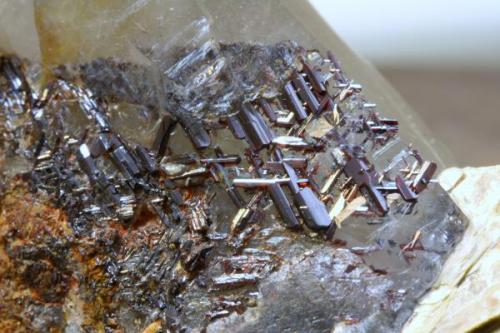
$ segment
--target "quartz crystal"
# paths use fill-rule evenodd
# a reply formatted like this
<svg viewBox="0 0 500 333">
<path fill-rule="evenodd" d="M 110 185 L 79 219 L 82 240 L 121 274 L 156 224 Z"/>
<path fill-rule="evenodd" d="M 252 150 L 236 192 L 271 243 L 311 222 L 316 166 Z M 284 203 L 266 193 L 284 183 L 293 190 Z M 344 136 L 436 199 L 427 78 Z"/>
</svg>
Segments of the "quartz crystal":
<svg viewBox="0 0 500 333">
<path fill-rule="evenodd" d="M 344 45 L 331 45 L 331 53 L 317 44 L 329 44 L 334 33 L 313 35 L 314 25 L 296 27 L 292 9 L 301 9 L 304 4 L 256 1 L 245 2 L 201 1 L 188 4 L 177 1 L 89 1 L 25 1 L 14 7 L 34 14 L 38 49 L 14 47 L 6 42 L 0 59 L 2 206 L 0 218 L 2 297 L 8 306 L 0 307 L 0 327 L 7 331 L 128 332 L 174 331 L 247 332 L 307 331 L 312 332 L 399 332 L 421 296 L 430 288 L 446 259 L 465 231 L 467 221 L 445 192 L 433 179 L 440 159 L 405 114 L 386 112 L 366 95 L 364 88 L 344 65 Z M 1 40 L 9 41 L 10 28 Z"/>
</svg>

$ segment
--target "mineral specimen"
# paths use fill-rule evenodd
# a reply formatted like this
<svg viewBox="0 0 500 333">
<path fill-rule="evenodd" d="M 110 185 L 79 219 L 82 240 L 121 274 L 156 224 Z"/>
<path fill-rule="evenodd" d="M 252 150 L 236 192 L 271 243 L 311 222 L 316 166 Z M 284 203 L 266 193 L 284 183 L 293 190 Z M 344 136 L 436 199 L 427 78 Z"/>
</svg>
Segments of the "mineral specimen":
<svg viewBox="0 0 500 333">
<path fill-rule="evenodd" d="M 362 86 L 348 79 L 331 52 L 325 56 L 289 41 L 271 45 L 240 43 L 221 43 L 208 39 L 180 50 L 172 59 L 162 59 L 161 84 L 152 81 L 150 68 L 110 58 L 79 64 L 62 64 L 52 69 L 52 79 L 42 89 L 30 74 L 29 65 L 11 54 L 0 57 L 2 124 L 3 199 L 0 218 L 2 277 L 11 288 L 2 290 L 5 306 L 0 307 L 0 328 L 23 331 L 138 331 L 159 328 L 172 331 L 329 331 L 348 325 L 347 331 L 398 331 L 410 315 L 416 300 L 430 287 L 448 253 L 458 241 L 467 223 L 439 185 L 431 183 L 437 164 L 424 160 L 415 149 L 398 138 L 398 121 L 382 117 L 362 93 Z M 12 163 L 24 165 L 17 172 Z"/>
</svg>

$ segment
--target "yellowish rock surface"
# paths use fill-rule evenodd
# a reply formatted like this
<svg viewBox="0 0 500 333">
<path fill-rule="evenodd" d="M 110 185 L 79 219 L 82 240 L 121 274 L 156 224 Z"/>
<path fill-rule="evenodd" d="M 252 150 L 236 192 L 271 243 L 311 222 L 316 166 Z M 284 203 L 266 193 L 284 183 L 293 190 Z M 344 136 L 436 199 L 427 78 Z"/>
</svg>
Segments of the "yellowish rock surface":
<svg viewBox="0 0 500 333">
<path fill-rule="evenodd" d="M 470 222 L 463 239 L 447 261 L 440 276 L 430 291 L 420 302 L 413 315 L 404 328 L 403 333 L 439 332 L 443 333 L 480 331 L 497 332 L 500 319 L 500 165 L 492 167 L 458 169 L 454 168 L 448 169 L 441 174 L 439 180 L 444 189 L 449 191 L 452 197 L 468 218 Z"/>
</svg>

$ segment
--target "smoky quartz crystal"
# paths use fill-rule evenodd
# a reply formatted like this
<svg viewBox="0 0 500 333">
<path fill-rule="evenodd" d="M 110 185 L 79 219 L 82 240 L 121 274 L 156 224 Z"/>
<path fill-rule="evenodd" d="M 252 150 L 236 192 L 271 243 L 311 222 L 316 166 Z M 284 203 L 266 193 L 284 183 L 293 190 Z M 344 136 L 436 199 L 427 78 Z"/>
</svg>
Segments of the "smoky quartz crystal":
<svg viewBox="0 0 500 333">
<path fill-rule="evenodd" d="M 99 57 L 86 61 L 45 66 L 7 53 L 0 56 L 1 162 L 2 167 L 0 229 L 1 294 L 0 325 L 6 331 L 125 332 L 393 332 L 400 331 L 421 296 L 430 288 L 446 259 L 463 234 L 468 222 L 434 178 L 438 165 L 401 138 L 399 120 L 384 115 L 363 93 L 363 86 L 347 75 L 335 54 L 305 47 L 291 39 L 275 43 L 225 42 L 212 39 L 210 21 L 200 17 L 181 30 L 182 46 L 138 48 L 145 60 L 141 64 L 116 57 Z"/>
</svg>

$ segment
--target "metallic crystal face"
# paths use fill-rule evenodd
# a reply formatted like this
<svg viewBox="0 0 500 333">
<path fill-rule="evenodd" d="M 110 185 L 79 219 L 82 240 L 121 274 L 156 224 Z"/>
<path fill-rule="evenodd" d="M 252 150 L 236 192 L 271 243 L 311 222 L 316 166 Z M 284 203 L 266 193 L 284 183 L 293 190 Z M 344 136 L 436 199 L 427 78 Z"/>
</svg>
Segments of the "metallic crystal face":
<svg viewBox="0 0 500 333">
<path fill-rule="evenodd" d="M 398 330 L 410 314 L 416 299 L 430 286 L 447 254 L 452 250 L 466 226 L 462 216 L 442 190 L 431 182 L 437 164 L 424 160 L 417 151 L 399 140 L 397 120 L 384 118 L 363 95 L 361 86 L 347 79 L 334 55 L 305 50 L 288 41 L 274 45 L 222 44 L 209 40 L 194 48 L 179 51 L 176 59 L 166 59 L 161 86 L 147 80 L 150 69 L 105 58 L 76 66 L 60 66 L 53 71 L 56 78 L 41 92 L 31 88 L 18 58 L 1 57 L 3 127 L 3 162 L 16 155 L 31 163 L 23 178 L 29 189 L 14 190 L 19 179 L 5 177 L 3 187 L 8 190 L 9 208 L 1 213 L 7 231 L 16 198 L 24 196 L 63 212 L 71 229 L 58 247 L 46 241 L 54 235 L 36 239 L 21 233 L 23 243 L 9 232 L 2 233 L 8 259 L 22 267 L 45 258 L 43 253 L 64 251 L 64 267 L 54 264 L 60 259 L 49 257 L 51 267 L 36 267 L 43 272 L 58 272 L 64 276 L 56 284 L 65 283 L 55 299 L 63 305 L 35 316 L 43 329 L 67 327 L 67 302 L 77 302 L 81 327 L 140 331 L 154 321 L 173 331 L 200 329 L 231 331 L 285 330 L 330 331 L 336 323 L 348 323 L 368 332 L 374 320 L 383 321 L 387 331 Z M 36 299 L 37 311 L 47 310 L 52 299 Z M 28 285 L 31 291 L 40 294 L 47 284 Z M 74 276 L 76 286 L 68 287 L 68 276 Z M 12 267 L 13 276 L 24 276 L 20 269 Z M 98 300 L 100 311 L 88 308 Z M 35 246 L 32 257 L 23 254 Z M 17 142 L 23 149 L 12 147 Z"/>
</svg>

